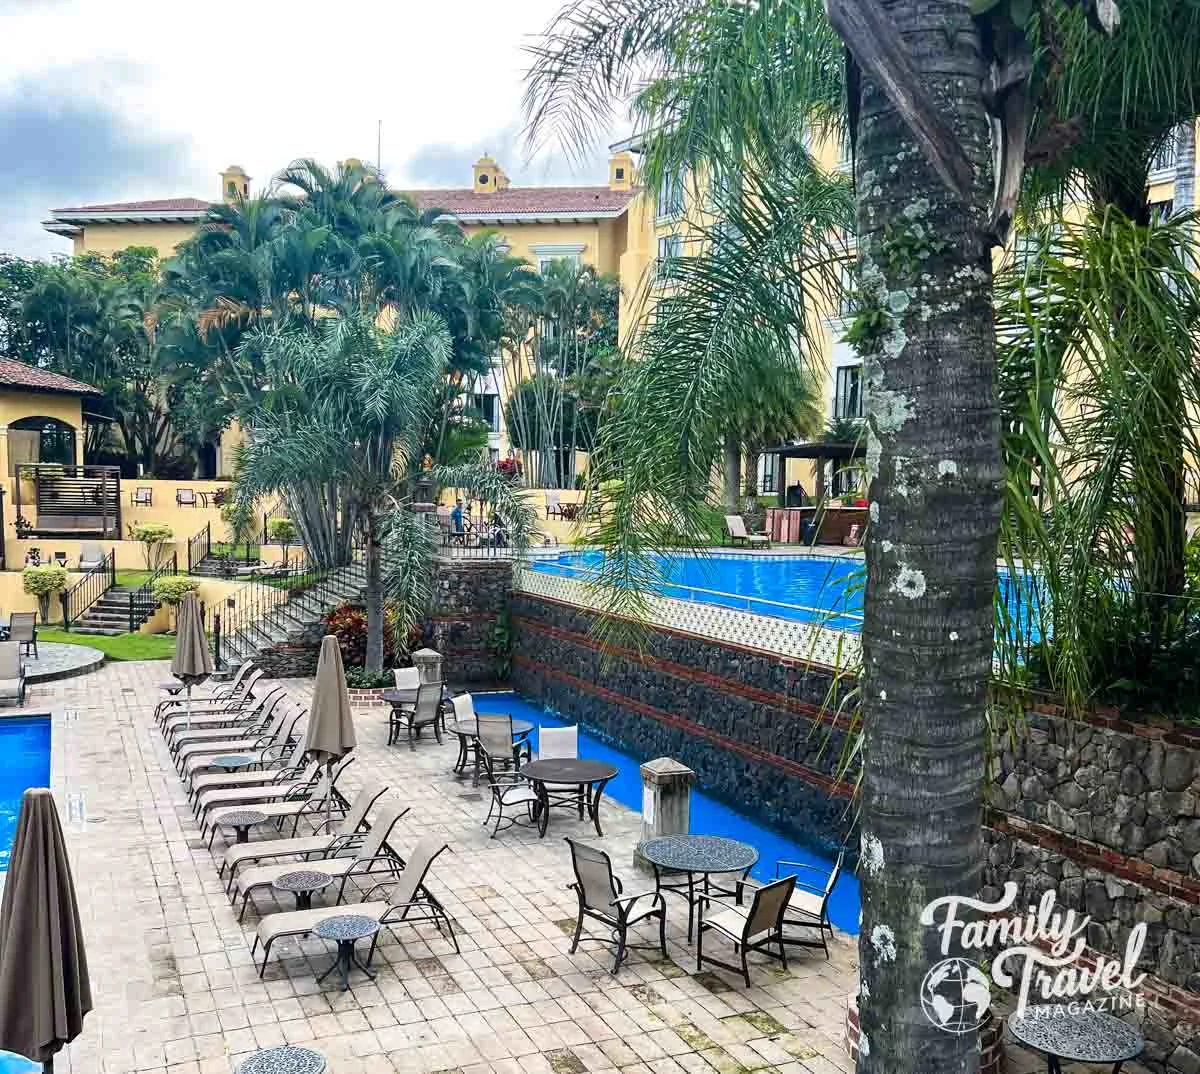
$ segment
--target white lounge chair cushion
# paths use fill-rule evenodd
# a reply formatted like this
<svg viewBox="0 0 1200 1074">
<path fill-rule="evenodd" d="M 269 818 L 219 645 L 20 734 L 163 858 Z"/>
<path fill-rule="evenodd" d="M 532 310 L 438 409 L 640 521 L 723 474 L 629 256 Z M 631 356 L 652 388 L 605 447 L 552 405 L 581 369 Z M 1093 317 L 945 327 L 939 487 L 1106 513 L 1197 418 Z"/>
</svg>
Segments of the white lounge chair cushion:
<svg viewBox="0 0 1200 1074">
<path fill-rule="evenodd" d="M 256 811 L 264 814 L 270 819 L 276 819 L 308 813 L 323 820 L 324 814 L 323 801 L 319 795 L 313 798 L 271 802 L 262 802 L 251 806 Z M 208 820 L 210 824 L 220 824 L 223 813 L 233 811 L 240 811 L 244 806 L 238 806 L 231 809 L 223 809 Z M 334 816 L 338 815 L 341 811 L 335 807 Z"/>
<path fill-rule="evenodd" d="M 0 696 L 9 697 L 20 697 L 20 679 L 4 679 L 0 681 Z"/>
<path fill-rule="evenodd" d="M 283 782 L 283 783 L 243 788 L 235 787 L 211 788 L 199 797 L 196 807 L 202 811 L 229 805 L 248 805 L 259 802 L 269 802 L 284 798 L 308 785 L 297 782 Z"/>
<path fill-rule="evenodd" d="M 788 913 L 795 912 L 810 916 L 816 920 L 820 919 L 822 904 L 824 900 L 824 896 L 795 887 L 788 903 Z"/>
<path fill-rule="evenodd" d="M 770 539 L 768 535 L 762 534 L 748 534 L 748 539 L 751 544 L 762 543 L 769 543 Z"/>
<path fill-rule="evenodd" d="M 346 874 L 357 859 L 353 856 L 341 857 L 316 859 L 300 864 L 293 862 L 279 862 L 268 865 L 262 865 L 243 871 L 236 880 L 235 889 L 240 895 L 257 887 L 268 886 L 277 878 L 300 868 L 310 869 L 326 873 L 335 879 Z M 396 864 L 399 870 L 398 860 Z"/>
<path fill-rule="evenodd" d="M 705 914 L 703 921 L 706 926 L 716 929 L 735 941 L 740 943 L 742 939 L 742 934 L 745 927 L 747 914 L 736 907 L 728 907 L 720 910 L 710 916 Z M 751 944 L 756 943 L 767 936 L 769 930 L 764 930 L 748 939 Z"/>
<path fill-rule="evenodd" d="M 263 946 L 283 936 L 308 934 L 325 918 L 347 914 L 362 915 L 378 920 L 388 911 L 389 903 L 382 901 L 347 904 L 301 911 L 293 911 L 266 914 L 260 921 L 257 930 L 258 942 Z"/>
<path fill-rule="evenodd" d="M 538 797 L 530 785 L 516 785 L 502 792 L 500 799 L 502 805 L 507 806 L 516 805 L 528 802 L 538 802 Z"/>
</svg>

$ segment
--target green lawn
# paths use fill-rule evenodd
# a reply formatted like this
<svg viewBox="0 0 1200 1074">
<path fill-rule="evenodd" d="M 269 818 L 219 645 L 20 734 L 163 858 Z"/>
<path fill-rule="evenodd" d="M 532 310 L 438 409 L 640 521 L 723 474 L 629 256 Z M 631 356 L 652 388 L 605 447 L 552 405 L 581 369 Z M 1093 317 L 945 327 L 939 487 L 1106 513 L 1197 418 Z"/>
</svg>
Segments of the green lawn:
<svg viewBox="0 0 1200 1074">
<path fill-rule="evenodd" d="M 135 589 L 139 588 L 147 582 L 152 576 L 152 572 L 143 570 L 119 570 L 116 575 L 116 581 L 118 585 Z"/>
<path fill-rule="evenodd" d="M 111 660 L 150 660 L 171 659 L 175 648 L 175 636 L 171 634 L 158 634 L 128 633 L 111 636 L 77 634 L 50 627 L 38 627 L 38 641 L 83 645 L 102 650 Z"/>
</svg>

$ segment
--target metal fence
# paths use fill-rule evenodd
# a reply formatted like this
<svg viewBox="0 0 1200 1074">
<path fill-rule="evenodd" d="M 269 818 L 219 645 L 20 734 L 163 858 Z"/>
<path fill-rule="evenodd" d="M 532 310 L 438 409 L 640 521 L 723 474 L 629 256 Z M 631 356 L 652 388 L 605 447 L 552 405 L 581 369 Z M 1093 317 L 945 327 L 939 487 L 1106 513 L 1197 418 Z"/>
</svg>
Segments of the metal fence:
<svg viewBox="0 0 1200 1074">
<path fill-rule="evenodd" d="M 98 565 L 92 568 L 73 586 L 60 594 L 64 628 L 70 631 L 71 624 L 77 621 L 116 584 L 115 552 L 109 551 Z"/>
<path fill-rule="evenodd" d="M 187 541 L 187 556 L 188 574 L 192 573 L 211 553 L 212 542 L 211 531 L 211 523 L 206 523 L 202 529 Z"/>
<path fill-rule="evenodd" d="M 178 574 L 178 553 L 172 553 L 170 557 L 158 566 L 143 585 L 130 592 L 128 602 L 128 628 L 131 633 L 139 629 L 143 621 L 157 609 L 159 602 L 153 595 L 153 584 L 160 578 Z"/>
</svg>

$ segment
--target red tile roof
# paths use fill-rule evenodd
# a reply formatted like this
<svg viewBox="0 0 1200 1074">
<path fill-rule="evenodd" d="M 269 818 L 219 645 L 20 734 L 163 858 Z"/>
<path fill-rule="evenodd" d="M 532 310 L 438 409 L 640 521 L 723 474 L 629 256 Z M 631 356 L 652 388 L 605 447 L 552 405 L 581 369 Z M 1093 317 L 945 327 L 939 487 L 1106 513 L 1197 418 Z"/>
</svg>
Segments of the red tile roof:
<svg viewBox="0 0 1200 1074">
<path fill-rule="evenodd" d="M 0 388 L 11 387 L 33 391 L 97 395 L 101 394 L 95 387 L 51 371 L 38 368 L 18 361 L 7 359 L 0 359 Z"/>
<path fill-rule="evenodd" d="M 468 189 L 441 189 L 406 191 L 422 209 L 441 208 L 455 214 L 488 216 L 556 214 L 618 214 L 635 195 L 636 191 L 615 191 L 603 186 L 589 187 L 513 187 L 501 191 L 479 192 Z"/>
<path fill-rule="evenodd" d="M 208 210 L 213 203 L 201 199 L 186 197 L 100 204 L 53 209 L 51 213 L 110 213 L 133 212 L 196 212 Z"/>
</svg>

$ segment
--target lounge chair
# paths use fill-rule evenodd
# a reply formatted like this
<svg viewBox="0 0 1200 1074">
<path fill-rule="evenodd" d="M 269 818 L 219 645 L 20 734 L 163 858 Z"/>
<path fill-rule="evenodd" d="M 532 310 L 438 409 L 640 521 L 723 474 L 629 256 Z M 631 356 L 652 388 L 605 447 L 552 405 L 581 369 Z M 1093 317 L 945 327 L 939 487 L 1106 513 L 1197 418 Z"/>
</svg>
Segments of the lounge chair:
<svg viewBox="0 0 1200 1074">
<path fill-rule="evenodd" d="M 795 882 L 795 876 L 787 876 L 755 890 L 749 909 L 736 905 L 718 904 L 721 908 L 705 919 L 703 906 L 713 902 L 714 896 L 698 895 L 701 912 L 697 933 L 697 973 L 701 970 L 705 961 L 742 975 L 748 988 L 750 984 L 747 958 L 750 951 L 760 951 L 781 961 L 783 968 L 787 970 L 787 958 L 783 938 L 783 921 Z M 735 951 L 740 957 L 740 967 L 723 962 L 703 953 L 704 935 L 708 931 L 717 932 L 733 942 Z M 772 945 L 778 947 L 778 955 L 769 949 Z"/>
<path fill-rule="evenodd" d="M 783 943 L 795 946 L 820 947 L 828 959 L 829 951 L 825 934 L 833 935 L 833 928 L 828 915 L 828 906 L 842 870 L 846 851 L 844 846 L 839 852 L 832 870 L 827 871 L 817 866 L 786 860 L 777 861 L 776 876 L 783 869 L 800 870 L 824 879 L 823 884 L 807 881 L 796 875 L 794 888 L 784 913 L 783 922 L 785 930 L 789 927 L 816 930 L 818 939 L 799 937 L 793 933 L 783 932 Z"/>
<path fill-rule="evenodd" d="M 668 957 L 665 936 L 666 901 L 661 891 L 649 890 L 633 894 L 623 894 L 622 882 L 613 874 L 610 856 L 604 851 L 566 838 L 571 852 L 575 881 L 571 886 L 578 896 L 578 915 L 570 952 L 574 954 L 579 946 L 585 918 L 591 918 L 599 922 L 610 932 L 612 939 L 602 939 L 602 943 L 615 943 L 616 951 L 612 973 L 616 974 L 629 948 L 660 950 L 663 957 Z M 652 945 L 628 945 L 627 940 L 628 929 L 633 925 L 656 917 L 658 921 L 659 943 Z M 638 900 L 649 900 L 638 907 Z"/>
<path fill-rule="evenodd" d="M 185 705 L 181 711 L 172 711 L 163 719 L 162 733 L 170 748 L 185 740 L 182 736 L 189 735 L 193 741 L 208 737 L 228 737 L 237 733 L 244 733 L 244 729 L 260 719 L 266 705 L 273 700 L 287 695 L 283 686 L 277 686 L 253 696 L 245 694 L 222 705 L 217 704 L 191 707 Z M 224 736 L 216 733 L 224 730 Z"/>
<path fill-rule="evenodd" d="M 284 937 L 308 935 L 325 918 L 348 913 L 360 914 L 376 919 L 381 925 L 393 930 L 400 925 L 416 925 L 427 922 L 434 924 L 440 934 L 444 928 L 457 954 L 460 950 L 451 920 L 441 904 L 428 890 L 424 882 L 433 861 L 447 846 L 428 837 L 419 841 L 384 899 L 316 909 L 269 914 L 260 920 L 252 947 L 252 958 L 261 945 L 264 959 L 258 968 L 260 979 L 265 971 L 271 947 L 275 941 Z M 367 957 L 368 965 L 373 957 L 378 938 L 376 934 Z M 388 885 L 377 885 L 366 894 L 387 889 Z"/>
<path fill-rule="evenodd" d="M 194 720 L 190 722 L 186 713 L 170 721 L 163 734 L 169 750 L 174 754 L 184 745 L 189 743 L 261 734 L 279 712 L 280 707 L 287 700 L 285 688 L 278 686 L 260 696 L 254 703 L 241 710 L 219 714 L 220 720 L 201 722 L 201 714 L 195 714 Z"/>
<path fill-rule="evenodd" d="M 726 515 L 724 519 L 730 545 L 740 544 L 752 547 L 770 547 L 770 536 L 765 533 L 756 533 L 752 534 L 747 531 L 744 519 L 739 515 Z"/>
<path fill-rule="evenodd" d="M 247 661 L 239 671 L 235 679 L 215 690 L 200 692 L 193 690 L 190 700 L 185 693 L 178 693 L 159 700 L 155 710 L 155 720 L 162 726 L 168 723 L 171 717 L 190 713 L 194 717 L 200 714 L 212 714 L 243 708 L 254 700 L 256 687 L 264 679 L 264 672 Z"/>
<path fill-rule="evenodd" d="M 290 704 L 280 704 L 271 724 L 263 734 L 187 743 L 181 746 L 176 756 L 176 766 L 181 776 L 189 781 L 196 771 L 209 767 L 213 757 L 229 754 L 246 754 L 259 758 L 263 752 L 274 746 L 291 745 L 298 737 L 297 729 L 307 716 L 307 710 L 294 709 Z"/>
<path fill-rule="evenodd" d="M 217 832 L 226 823 L 223 817 L 246 810 L 263 812 L 265 807 L 281 801 L 309 801 L 320 777 L 321 765 L 315 760 L 308 763 L 302 771 L 289 779 L 282 778 L 275 783 L 251 788 L 215 788 L 209 791 L 203 801 L 198 800 L 195 807 L 201 826 L 201 836 L 208 835 L 208 847 L 210 851 Z"/>
<path fill-rule="evenodd" d="M 15 701 L 18 706 L 23 706 L 25 701 L 26 685 L 25 668 L 21 661 L 20 645 L 13 641 L 0 643 L 0 702 Z"/>
<path fill-rule="evenodd" d="M 850 525 L 848 532 L 842 542 L 844 546 L 851 547 L 860 547 L 862 543 L 862 528 L 860 524 L 855 523 Z"/>
<path fill-rule="evenodd" d="M 442 682 L 419 684 L 415 703 L 411 705 L 393 706 L 389 719 L 389 731 L 388 746 L 393 744 L 399 739 L 401 729 L 407 730 L 410 749 L 415 749 L 415 741 L 425 727 L 432 727 L 438 744 L 442 742 L 441 732 L 442 714 L 441 710 L 442 698 Z"/>
<path fill-rule="evenodd" d="M 19 643 L 23 655 L 28 656 L 32 651 L 33 658 L 38 659 L 37 633 L 36 626 L 37 616 L 36 612 L 14 612 L 10 614 L 9 631 L 9 641 Z"/>
<path fill-rule="evenodd" d="M 332 856 L 339 852 L 356 847 L 363 837 L 363 828 L 368 827 L 367 814 L 388 788 L 382 781 L 374 781 L 361 788 L 354 797 L 345 815 L 334 832 L 306 835 L 236 844 L 227 847 L 219 869 L 219 877 L 229 870 L 230 882 L 241 866 L 281 857 L 306 857 L 310 855 Z"/>
<path fill-rule="evenodd" d="M 405 862 L 387 848 L 387 841 L 400 818 L 409 810 L 393 798 L 388 798 L 366 837 L 350 856 L 325 855 L 309 859 L 305 867 L 319 870 L 340 881 L 335 902 L 340 902 L 348 880 L 376 876 L 381 872 L 388 872 L 398 877 Z M 239 922 L 244 917 L 244 913 L 254 891 L 270 887 L 275 879 L 299 868 L 295 862 L 277 862 L 269 865 L 260 865 L 244 870 L 235 878 L 231 893 L 231 903 L 236 904 L 240 897 L 241 903 Z"/>
<path fill-rule="evenodd" d="M 319 774 L 306 786 L 301 786 L 291 795 L 272 801 L 260 801 L 250 807 L 266 815 L 282 832 L 288 820 L 292 821 L 291 835 L 296 836 L 301 819 L 307 818 L 315 831 L 324 823 L 327 811 L 324 778 Z M 329 804 L 328 814 L 339 819 L 350 805 L 341 787 L 341 780 L 345 769 L 355 760 L 351 755 L 335 765 L 332 782 L 332 799 Z M 208 818 L 208 823 L 221 825 L 221 815 L 235 809 L 242 809 L 244 805 L 232 807 L 228 802 L 220 804 L 219 811 Z"/>
<path fill-rule="evenodd" d="M 153 491 L 151 487 L 138 487 L 131 495 L 131 505 L 135 507 L 150 507 L 153 503 Z"/>
<path fill-rule="evenodd" d="M 291 746 L 271 747 L 263 751 L 258 766 L 250 770 L 209 772 L 198 772 L 193 775 L 189 788 L 189 802 L 205 791 L 223 787 L 247 787 L 260 786 L 275 782 L 281 778 L 294 778 L 304 768 L 305 743 L 301 741 Z"/>
<path fill-rule="evenodd" d="M 558 492 L 548 492 L 544 493 L 545 503 L 545 512 L 547 520 L 553 517 L 561 517 L 561 511 L 560 496 Z"/>
<path fill-rule="evenodd" d="M 187 488 L 177 488 L 176 493 L 176 502 L 177 506 L 187 506 L 196 507 L 198 501 L 194 490 Z"/>
</svg>

